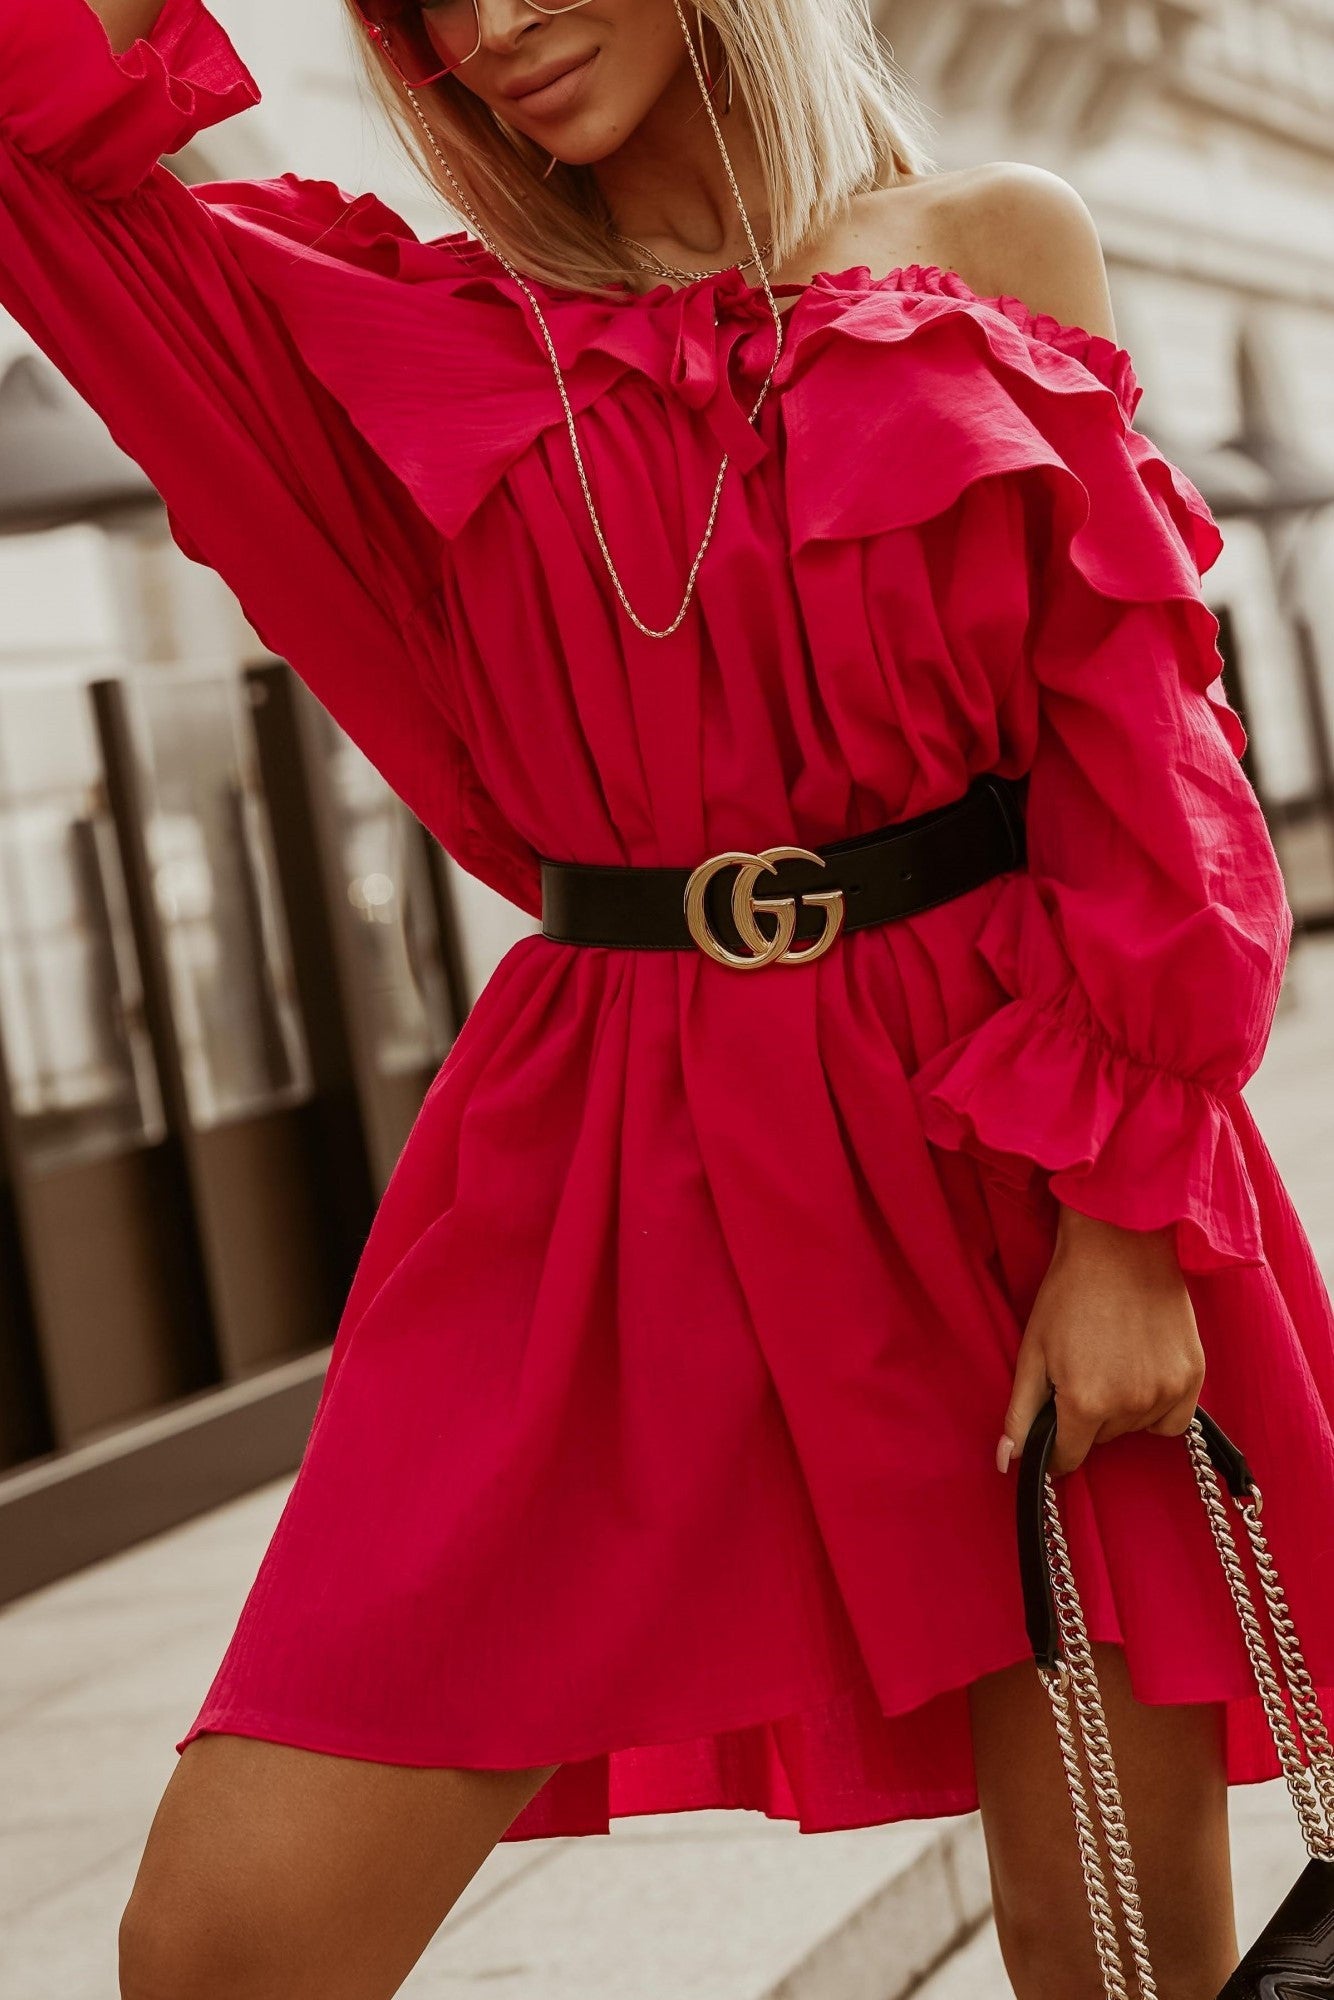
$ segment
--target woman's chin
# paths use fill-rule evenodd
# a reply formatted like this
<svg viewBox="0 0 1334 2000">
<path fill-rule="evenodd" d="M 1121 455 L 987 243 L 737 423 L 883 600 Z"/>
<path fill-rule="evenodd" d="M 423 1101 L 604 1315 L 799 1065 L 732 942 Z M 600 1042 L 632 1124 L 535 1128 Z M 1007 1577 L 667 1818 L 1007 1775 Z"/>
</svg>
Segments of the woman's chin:
<svg viewBox="0 0 1334 2000">
<path fill-rule="evenodd" d="M 623 122 L 599 114 L 591 109 L 563 121 L 551 121 L 551 130 L 544 132 L 534 123 L 528 134 L 534 142 L 553 154 L 560 163 L 570 166 L 584 166 L 595 164 L 616 152 L 623 143 L 625 127 Z"/>
</svg>

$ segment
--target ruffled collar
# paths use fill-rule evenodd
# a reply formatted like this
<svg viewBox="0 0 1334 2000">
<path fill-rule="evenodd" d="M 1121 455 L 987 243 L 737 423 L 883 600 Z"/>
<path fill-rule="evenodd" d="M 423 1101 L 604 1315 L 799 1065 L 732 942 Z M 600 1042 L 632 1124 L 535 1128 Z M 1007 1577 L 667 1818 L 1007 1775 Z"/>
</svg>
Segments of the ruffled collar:
<svg viewBox="0 0 1334 2000">
<path fill-rule="evenodd" d="M 292 238 L 343 263 L 414 285 L 442 285 L 468 299 L 498 298 L 521 312 L 535 342 L 546 352 L 531 307 L 513 276 L 479 240 L 462 229 L 421 240 L 406 221 L 372 192 L 349 198 L 336 184 L 288 172 L 261 183 L 215 183 L 209 193 L 220 203 L 232 194 L 256 195 L 265 226 L 282 228 Z M 789 370 L 801 336 L 840 312 L 891 293 L 904 300 L 947 300 L 999 313 L 1028 340 L 1074 360 L 1112 390 L 1129 421 L 1142 395 L 1129 352 L 1116 341 L 1032 308 L 1015 294 L 980 295 L 954 270 L 933 264 L 909 263 L 877 275 L 864 263 L 769 287 L 776 298 L 796 300 L 784 314 L 784 360 Z M 773 325 L 765 289 L 732 267 L 678 287 L 664 281 L 640 293 L 625 282 L 602 293 L 525 280 L 554 318 L 586 334 L 594 319 L 623 321 L 649 329 L 649 348 L 662 351 L 668 327 Z M 610 346 L 623 352 L 634 343 L 623 327 Z M 679 362 L 689 339 L 680 332 L 670 337 Z M 691 368 L 679 365 L 668 379 L 688 382 Z"/>
<path fill-rule="evenodd" d="M 373 193 L 351 198 L 334 184 L 288 174 L 263 182 L 212 183 L 204 191 L 258 287 L 270 297 L 307 362 L 447 537 L 458 533 L 490 490 L 541 433 L 566 421 L 542 327 L 519 283 L 490 251 L 462 230 L 424 241 Z M 997 371 L 1013 388 L 1108 399 L 1125 428 L 1140 396 L 1129 355 L 1113 341 L 1033 311 L 1016 297 L 981 298 L 951 269 L 911 263 L 878 276 L 859 264 L 771 288 L 789 299 L 774 391 L 756 423 L 749 416 L 773 357 L 775 333 L 766 292 L 735 267 L 677 287 L 665 281 L 639 293 L 627 284 L 606 295 L 527 280 L 543 311 L 575 415 L 597 404 L 627 372 L 645 377 L 690 408 L 743 473 L 773 452 L 783 420 L 790 440 L 825 371 L 816 366 L 831 341 L 853 354 L 907 343 L 925 356 L 968 342 L 968 355 L 949 365 Z M 810 448 L 830 449 L 829 430 Z"/>
<path fill-rule="evenodd" d="M 640 293 L 627 284 L 611 287 L 612 296 L 526 279 L 547 319 L 558 358 L 570 378 L 582 368 L 592 381 L 601 363 L 634 368 L 671 390 L 706 421 L 718 444 L 744 472 L 756 466 L 773 447 L 765 425 L 751 422 L 750 411 L 773 356 L 773 315 L 763 286 L 734 266 L 676 287 L 665 280 Z M 782 390 L 817 352 L 830 328 L 862 339 L 884 337 L 887 310 L 899 321 L 967 308 L 973 315 L 999 315 L 1011 340 L 1016 332 L 1045 372 L 1059 374 L 1071 364 L 1113 392 L 1125 421 L 1130 422 L 1142 393 L 1128 352 L 1113 340 L 1033 310 L 1015 295 L 981 296 L 953 269 L 913 262 L 876 275 L 863 263 L 770 287 L 776 300 L 793 300 L 783 311 L 783 350 L 772 380 Z M 491 285 L 520 311 L 536 352 L 549 365 L 543 333 L 522 288 L 494 255 L 461 230 L 427 245 L 471 287 Z"/>
<path fill-rule="evenodd" d="M 883 293 L 951 299 L 998 311 L 1026 337 L 1076 360 L 1113 391 L 1129 419 L 1143 394 L 1129 352 L 1115 340 L 1034 309 L 1014 294 L 979 294 L 952 268 L 909 262 L 877 276 L 865 262 L 838 270 L 818 270 L 809 280 L 770 284 L 775 299 L 792 298 L 798 302 L 782 314 L 788 328 L 807 331 L 812 319 L 825 324 L 831 311 Z M 527 279 L 544 306 L 695 320 L 708 308 L 710 315 L 772 325 L 772 315 L 763 285 L 747 279 L 738 266 L 677 286 L 665 281 L 639 293 L 627 284 L 611 287 L 612 296 Z M 520 303 L 526 304 L 518 285 L 497 258 L 464 230 L 436 238 L 426 247 L 445 254 L 460 271 L 492 283 Z M 785 332 L 785 351 L 791 336 Z"/>
</svg>

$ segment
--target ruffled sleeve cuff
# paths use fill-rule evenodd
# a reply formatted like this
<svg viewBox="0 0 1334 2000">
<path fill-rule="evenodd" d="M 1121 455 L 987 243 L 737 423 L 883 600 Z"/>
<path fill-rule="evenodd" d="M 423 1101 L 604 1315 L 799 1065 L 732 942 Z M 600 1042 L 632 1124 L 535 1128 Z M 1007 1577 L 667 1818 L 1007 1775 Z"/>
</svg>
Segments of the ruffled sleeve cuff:
<svg viewBox="0 0 1334 2000">
<path fill-rule="evenodd" d="M 1029 1188 L 1036 1168 L 1046 1169 L 1050 1194 L 1079 1211 L 1125 1228 L 1147 1231 L 1175 1224 L 1177 1254 L 1183 1269 L 1200 1272 L 1264 1262 L 1258 1211 L 1228 1100 L 1195 1080 L 1147 1066 L 1083 1031 L 1068 1012 L 1017 1000 L 1004 1006 L 977 1030 L 929 1059 L 913 1080 L 926 1138 L 939 1147 L 971 1153 L 1003 1180 Z"/>
<path fill-rule="evenodd" d="M 146 179 L 159 157 L 178 151 L 203 130 L 260 101 L 260 91 L 220 25 L 197 0 L 167 0 L 151 33 L 117 56 L 100 19 L 85 0 L 0 0 L 0 129 L 14 146 L 52 169 L 84 193 L 107 199 L 130 194 Z"/>
<path fill-rule="evenodd" d="M 996 962 L 1012 997 L 982 1022 L 928 1057 L 911 1080 L 925 1136 L 938 1147 L 970 1154 L 1011 1190 L 1031 1198 L 1041 1180 L 1055 1199 L 1088 1215 L 1128 1229 L 1151 1230 L 1175 1225 L 1177 1256 L 1183 1270 L 1202 1273 L 1264 1263 L 1260 1213 L 1250 1179 L 1243 1137 L 1249 1120 L 1238 1090 L 1151 1064 L 1113 1043 L 1093 1014 L 1080 984 L 1030 975 L 1000 956 Z"/>
</svg>

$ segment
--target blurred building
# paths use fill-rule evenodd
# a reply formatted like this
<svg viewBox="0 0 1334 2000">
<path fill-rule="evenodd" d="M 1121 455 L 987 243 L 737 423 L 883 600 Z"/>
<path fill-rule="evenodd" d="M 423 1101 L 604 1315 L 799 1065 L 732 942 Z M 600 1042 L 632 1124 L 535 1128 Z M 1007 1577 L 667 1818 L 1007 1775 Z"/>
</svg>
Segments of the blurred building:
<svg viewBox="0 0 1334 2000">
<path fill-rule="evenodd" d="M 178 551 L 152 488 L 18 329 L 0 320 L 0 908 L 0 1599 L 291 1466 L 299 1453 L 352 1260 L 421 1094 L 496 958 L 533 923 L 447 860 L 263 645 L 220 580 Z M 1228 546 L 1206 587 L 1222 624 L 1230 690 L 1251 731 L 1251 763 L 1304 925 L 1334 921 L 1334 0 L 970 0 L 894 0 L 877 11 L 894 54 L 936 115 L 941 166 L 1022 158 L 1065 174 L 1094 208 L 1108 253 L 1120 329 L 1147 391 L 1137 420 L 1200 485 L 1222 522 Z M 453 225 L 401 159 L 359 84 L 352 26 L 334 0 L 213 0 L 264 91 L 263 104 L 205 134 L 170 164 L 189 181 L 298 172 L 380 192 L 427 236 Z"/>
</svg>

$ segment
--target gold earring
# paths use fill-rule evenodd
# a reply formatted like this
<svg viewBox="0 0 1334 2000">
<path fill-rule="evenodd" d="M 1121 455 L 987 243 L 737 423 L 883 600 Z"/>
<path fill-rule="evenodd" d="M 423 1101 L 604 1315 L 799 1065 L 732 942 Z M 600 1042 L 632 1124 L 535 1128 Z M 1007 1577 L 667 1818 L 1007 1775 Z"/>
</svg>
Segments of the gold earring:
<svg viewBox="0 0 1334 2000">
<path fill-rule="evenodd" d="M 697 33 L 700 62 L 703 69 L 707 86 L 711 92 L 713 85 L 713 79 L 709 69 L 705 35 L 705 24 L 701 6 L 696 4 L 697 22 Z"/>
<path fill-rule="evenodd" d="M 705 33 L 705 18 L 697 0 L 696 8 L 700 62 L 704 73 L 708 93 L 711 97 L 716 84 L 709 66 Z M 725 115 L 731 112 L 733 105 L 734 77 L 731 57 L 727 56 L 724 61 L 723 73 L 727 80 L 727 94 L 723 109 Z"/>
</svg>

